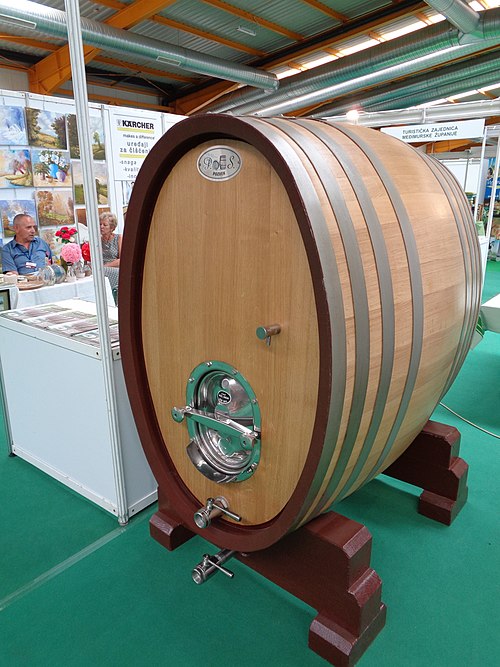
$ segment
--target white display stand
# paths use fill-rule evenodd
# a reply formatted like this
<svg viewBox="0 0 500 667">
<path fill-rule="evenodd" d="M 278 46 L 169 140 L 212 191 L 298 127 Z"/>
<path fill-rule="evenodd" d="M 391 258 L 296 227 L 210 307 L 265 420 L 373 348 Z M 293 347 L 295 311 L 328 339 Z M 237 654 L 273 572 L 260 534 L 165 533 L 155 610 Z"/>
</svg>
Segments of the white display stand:
<svg viewBox="0 0 500 667">
<path fill-rule="evenodd" d="M 480 313 L 485 330 L 494 331 L 492 332 L 500 333 L 500 294 L 498 294 L 489 300 L 481 306 Z"/>
<path fill-rule="evenodd" d="M 42 287 L 38 289 L 24 291 L 20 290 L 15 286 L 11 286 L 11 308 L 23 308 L 75 298 L 79 298 L 88 301 L 95 302 L 95 292 L 93 278 L 90 276 L 71 283 L 65 282 L 51 286 Z M 106 277 L 105 282 L 106 293 L 108 306 L 114 306 L 115 304 L 109 280 Z"/>
<path fill-rule="evenodd" d="M 100 348 L 59 334 L 41 329 L 0 316 L 0 356 L 12 453 L 24 459 L 106 510 L 118 516 L 118 493 L 125 493 L 127 516 L 133 515 L 154 502 L 157 497 L 157 485 L 142 450 L 132 415 L 123 377 L 119 346 L 113 346 L 112 354 L 123 467 L 123 480 L 115 468 L 111 451 L 109 426 Z M 72 299 L 58 304 L 95 315 L 95 304 Z M 109 308 L 109 318 L 117 319 L 117 308 Z"/>
<path fill-rule="evenodd" d="M 481 257 L 482 277 L 482 283 L 484 286 L 484 281 L 487 262 L 488 253 L 489 245 L 489 237 L 480 235 L 482 236 L 478 236 L 478 241 L 479 241 Z"/>
</svg>

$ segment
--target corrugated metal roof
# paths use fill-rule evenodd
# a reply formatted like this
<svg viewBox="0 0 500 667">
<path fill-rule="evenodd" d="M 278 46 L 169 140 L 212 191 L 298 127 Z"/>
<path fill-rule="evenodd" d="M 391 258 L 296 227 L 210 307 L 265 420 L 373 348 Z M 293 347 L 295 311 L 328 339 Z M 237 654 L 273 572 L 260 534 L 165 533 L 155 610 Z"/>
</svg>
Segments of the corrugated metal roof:
<svg viewBox="0 0 500 667">
<path fill-rule="evenodd" d="M 299 71 L 317 66 L 334 53 L 352 53 L 378 43 L 379 38 L 390 39 L 394 34 L 403 33 L 415 24 L 424 26 L 426 17 L 435 23 L 438 13 L 415 0 L 321 0 L 321 7 L 307 0 L 177 0 L 164 8 L 160 13 L 139 22 L 129 29 L 137 35 L 152 38 L 164 44 L 182 47 L 201 55 L 214 56 L 227 62 L 255 66 L 259 63 L 266 63 L 263 67 L 279 74 L 287 72 L 291 64 Z M 157 85 L 168 89 L 167 102 L 191 92 L 195 94 L 200 84 L 208 85 L 219 80 L 175 68 L 136 54 L 101 51 L 99 56 L 107 62 L 95 59 L 88 64 L 91 80 L 93 72 L 110 73 L 110 79 L 131 76 L 150 81 L 151 90 Z M 16 28 L 14 34 L 21 38 L 13 40 L 0 39 L 0 53 L 11 60 L 16 51 L 20 54 L 19 64 L 24 68 L 42 59 L 52 50 L 51 45 L 63 45 L 65 41 L 46 36 L 43 32 Z M 81 0 L 80 5 L 81 16 L 103 23 L 123 8 L 133 4 L 134 0 L 122 0 L 112 7 L 88 0 Z M 65 0 L 45 0 L 44 6 L 65 11 Z M 14 29 L 2 25 L 0 29 L 4 32 Z M 419 23 L 416 13 L 425 20 Z M 23 44 L 22 38 L 32 41 Z M 199 108 L 195 100 L 192 108 Z M 143 84 L 136 78 L 138 86 Z"/>
<path fill-rule="evenodd" d="M 193 50 L 199 53 L 203 53 L 232 61 L 233 62 L 246 63 L 253 60 L 255 56 L 219 43 L 213 40 L 209 40 L 183 31 L 178 31 L 172 28 L 150 21 L 145 21 L 131 31 L 142 36 L 150 37 L 164 43 Z M 233 36 L 234 41 L 243 41 Z M 228 39 L 227 35 L 221 35 Z"/>
<path fill-rule="evenodd" d="M 98 1 L 94 2 L 87 0 L 79 0 L 80 14 L 83 17 L 103 22 L 110 16 L 116 13 L 117 10 L 98 3 Z M 65 4 L 64 0 L 44 0 L 40 3 L 44 6 L 63 11 L 65 11 Z M 124 2 L 124 4 L 129 4 L 128 2 Z M 134 0 L 129 0 L 130 2 Z"/>
<path fill-rule="evenodd" d="M 251 3 L 244 0 L 231 0 L 230 4 L 256 16 L 255 22 L 248 21 L 249 25 L 253 24 L 256 29 L 261 29 L 259 18 L 274 23 L 303 36 L 312 35 L 342 23 L 304 2 L 295 2 L 291 3 L 287 0 L 274 0 L 270 2 L 266 0 L 255 0 Z M 326 7 L 330 5 L 325 2 Z M 236 20 L 242 20 L 235 17 Z"/>
<path fill-rule="evenodd" d="M 372 12 L 380 8 L 389 6 L 395 4 L 387 0 L 371 0 L 370 2 L 366 2 L 363 0 L 336 0 L 335 2 L 330 4 L 334 5 L 336 10 L 346 15 L 350 18 L 359 17 Z M 394 9 L 398 9 L 396 5 Z"/>
<path fill-rule="evenodd" d="M 228 12 L 196 0 L 185 0 L 174 4 L 160 14 L 160 15 L 185 24 L 201 27 L 205 31 L 268 53 L 293 43 L 293 39 L 282 35 L 254 22 L 240 18 Z M 184 41 L 178 44 L 187 48 L 200 48 L 196 36 L 184 34 L 180 36 Z M 254 36 L 240 31 L 238 27 L 256 32 Z M 245 9 L 250 13 L 256 13 L 253 6 Z M 238 57 L 237 52 L 233 50 L 233 56 Z M 247 54 L 245 60 L 249 59 Z M 253 5 L 256 3 L 247 3 Z"/>
<path fill-rule="evenodd" d="M 43 49 L 37 48 L 29 45 L 23 44 L 18 43 L 14 44 L 11 41 L 0 38 L 0 50 L 13 51 L 25 54 L 30 54 L 39 57 L 43 57 L 47 55 L 50 51 Z M 2 63 L 8 61 L 8 59 L 2 58 L 0 61 L 0 68 Z"/>
</svg>

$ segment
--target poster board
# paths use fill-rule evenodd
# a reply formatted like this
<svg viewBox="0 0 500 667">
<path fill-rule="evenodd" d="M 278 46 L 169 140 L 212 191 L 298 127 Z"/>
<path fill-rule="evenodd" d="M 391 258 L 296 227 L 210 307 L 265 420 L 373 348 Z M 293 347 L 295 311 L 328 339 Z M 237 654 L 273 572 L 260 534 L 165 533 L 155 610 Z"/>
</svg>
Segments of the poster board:
<svg viewBox="0 0 500 667">
<path fill-rule="evenodd" d="M 62 246 L 56 232 L 63 226 L 74 227 L 77 231 L 76 241 L 81 242 L 88 239 L 87 222 L 75 105 L 73 100 L 12 91 L 0 91 L 0 247 L 14 237 L 12 221 L 16 214 L 26 212 L 34 218 L 38 226 L 38 235 L 48 243 L 55 258 L 59 256 Z M 94 175 L 98 200 L 98 212 L 111 211 L 118 216 L 118 231 L 123 232 L 124 216 L 139 168 L 150 149 L 167 129 L 185 117 L 144 110 L 90 103 L 89 109 Z"/>
</svg>

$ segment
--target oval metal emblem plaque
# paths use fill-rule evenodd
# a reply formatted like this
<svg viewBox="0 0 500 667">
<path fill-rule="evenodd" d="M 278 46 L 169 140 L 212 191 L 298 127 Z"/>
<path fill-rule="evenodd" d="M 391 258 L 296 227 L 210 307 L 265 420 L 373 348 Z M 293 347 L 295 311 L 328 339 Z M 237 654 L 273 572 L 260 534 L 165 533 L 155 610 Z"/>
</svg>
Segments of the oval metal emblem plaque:
<svg viewBox="0 0 500 667">
<path fill-rule="evenodd" d="M 197 167 L 200 174 L 205 178 L 212 181 L 222 181 L 230 179 L 237 175 L 241 168 L 242 164 L 241 156 L 234 150 L 226 146 L 213 146 L 202 153 L 199 157 L 197 163 Z"/>
<path fill-rule="evenodd" d="M 217 394 L 217 402 L 220 404 L 227 404 L 231 403 L 232 398 L 230 394 L 224 390 L 220 390 Z"/>
</svg>

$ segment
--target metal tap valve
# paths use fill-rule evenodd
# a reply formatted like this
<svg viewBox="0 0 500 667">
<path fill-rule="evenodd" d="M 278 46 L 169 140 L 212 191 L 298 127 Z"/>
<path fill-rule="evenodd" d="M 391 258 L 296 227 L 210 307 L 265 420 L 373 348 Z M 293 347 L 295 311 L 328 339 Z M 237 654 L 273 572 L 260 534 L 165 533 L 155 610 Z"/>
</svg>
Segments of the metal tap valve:
<svg viewBox="0 0 500 667">
<path fill-rule="evenodd" d="M 208 498 L 204 507 L 203 507 L 194 514 L 194 521 L 198 528 L 203 529 L 211 525 L 211 520 L 220 516 L 225 515 L 238 522 L 242 521 L 240 516 L 228 510 L 229 505 L 226 499 L 222 495 L 215 498 Z"/>
<path fill-rule="evenodd" d="M 192 571 L 192 579 L 197 584 L 201 584 L 206 581 L 218 571 L 220 571 L 230 578 L 234 577 L 235 574 L 221 565 L 231 558 L 236 552 L 228 549 L 223 549 L 214 555 L 204 554 L 203 559 Z"/>
<path fill-rule="evenodd" d="M 267 346 L 271 346 L 271 336 L 278 335 L 281 331 L 281 326 L 278 324 L 259 326 L 256 331 L 257 337 L 261 340 L 265 340 Z"/>
</svg>

